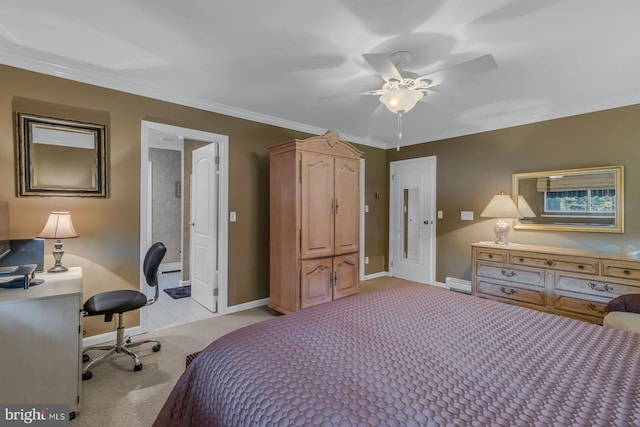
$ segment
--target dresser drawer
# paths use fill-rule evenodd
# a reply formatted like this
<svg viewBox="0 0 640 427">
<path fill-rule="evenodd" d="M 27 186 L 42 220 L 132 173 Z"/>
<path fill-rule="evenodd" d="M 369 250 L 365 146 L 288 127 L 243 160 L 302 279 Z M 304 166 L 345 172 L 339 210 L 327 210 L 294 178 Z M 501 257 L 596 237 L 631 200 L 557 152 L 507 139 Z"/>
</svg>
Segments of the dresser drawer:
<svg viewBox="0 0 640 427">
<path fill-rule="evenodd" d="M 544 304 L 544 289 L 536 290 L 527 289 L 515 286 L 486 281 L 479 279 L 476 288 L 476 293 L 496 297 L 503 298 L 511 300 L 540 306 Z"/>
<path fill-rule="evenodd" d="M 550 255 L 548 254 L 512 251 L 509 255 L 509 263 L 513 265 L 519 265 L 557 270 L 573 272 L 578 272 L 588 274 L 598 274 L 598 268 L 599 264 L 597 259 L 576 257 L 572 256 Z"/>
<path fill-rule="evenodd" d="M 574 277 L 556 273 L 555 282 L 555 289 L 597 296 L 612 299 L 620 295 L 631 293 L 640 293 L 640 287 L 611 282 L 604 280 L 595 280 L 587 278 Z"/>
<path fill-rule="evenodd" d="M 601 319 L 605 316 L 606 313 L 605 308 L 607 303 L 600 300 L 592 300 L 576 298 L 572 296 L 568 296 L 563 294 L 556 294 L 553 303 L 553 308 L 559 310 L 575 313 Z"/>
<path fill-rule="evenodd" d="M 487 263 L 477 262 L 476 275 L 480 277 L 498 279 L 506 281 L 540 287 L 544 288 L 544 272 L 540 270 L 538 271 L 519 268 L 512 268 L 509 266 L 498 266 Z"/>
<path fill-rule="evenodd" d="M 499 263 L 507 263 L 507 253 L 505 250 L 491 249 L 479 248 L 475 249 L 476 260 L 481 261 L 481 260 L 494 262 Z"/>
<path fill-rule="evenodd" d="M 604 261 L 601 263 L 602 267 L 602 274 L 603 276 L 633 280 L 640 280 L 640 265 L 633 263 L 629 263 L 610 261 Z"/>
</svg>

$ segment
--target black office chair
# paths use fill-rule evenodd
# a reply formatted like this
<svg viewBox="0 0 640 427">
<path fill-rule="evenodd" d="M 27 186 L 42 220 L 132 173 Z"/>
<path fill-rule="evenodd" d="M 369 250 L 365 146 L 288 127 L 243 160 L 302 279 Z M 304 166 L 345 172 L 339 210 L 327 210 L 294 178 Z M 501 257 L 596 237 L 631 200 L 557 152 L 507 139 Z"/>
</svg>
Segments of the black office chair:
<svg viewBox="0 0 640 427">
<path fill-rule="evenodd" d="M 156 343 L 151 349 L 155 352 L 160 351 L 161 345 L 158 341 L 153 339 L 135 342 L 131 342 L 131 338 L 124 335 L 123 313 L 156 303 L 159 296 L 159 289 L 157 281 L 158 269 L 161 262 L 165 255 L 167 250 L 163 243 L 157 242 L 150 247 L 145 256 L 143 264 L 143 272 L 148 286 L 155 288 L 155 296 L 149 300 L 144 293 L 133 290 L 118 290 L 105 292 L 94 295 L 83 304 L 83 315 L 88 316 L 105 315 L 105 322 L 111 322 L 114 314 L 118 314 L 117 331 L 117 337 L 115 345 L 96 345 L 88 347 L 83 350 L 83 380 L 89 380 L 93 375 L 88 369 L 94 364 L 114 353 L 126 353 L 134 359 L 134 371 L 139 371 L 144 367 L 137 354 L 129 348 L 148 343 Z M 106 351 L 91 359 L 86 352 L 100 350 Z"/>
</svg>

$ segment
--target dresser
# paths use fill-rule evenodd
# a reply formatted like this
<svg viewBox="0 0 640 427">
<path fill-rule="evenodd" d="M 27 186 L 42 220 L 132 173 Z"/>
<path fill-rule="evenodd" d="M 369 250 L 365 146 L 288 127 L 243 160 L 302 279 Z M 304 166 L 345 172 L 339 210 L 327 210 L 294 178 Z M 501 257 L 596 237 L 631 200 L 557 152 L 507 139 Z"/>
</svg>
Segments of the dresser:
<svg viewBox="0 0 640 427">
<path fill-rule="evenodd" d="M 81 384 L 81 354 L 82 350 L 81 327 L 82 271 L 80 267 L 71 267 L 67 272 L 55 273 L 37 273 L 36 278 L 43 279 L 44 283 L 24 289 L 0 289 L 0 338 L 2 342 L 0 349 L 0 401 L 4 404 L 64 404 L 68 405 L 71 419 L 80 408 Z"/>
<path fill-rule="evenodd" d="M 472 295 L 553 313 L 594 323 L 602 324 L 605 313 L 605 306 L 612 299 L 620 295 L 632 293 L 640 293 L 640 260 L 629 258 L 613 253 L 558 247 L 517 244 L 498 245 L 490 242 L 472 243 Z"/>
<path fill-rule="evenodd" d="M 359 160 L 362 153 L 350 144 L 342 140 L 334 130 L 323 135 L 302 140 L 292 140 L 269 148 L 270 166 L 270 308 L 285 314 L 354 294 L 359 292 Z"/>
</svg>

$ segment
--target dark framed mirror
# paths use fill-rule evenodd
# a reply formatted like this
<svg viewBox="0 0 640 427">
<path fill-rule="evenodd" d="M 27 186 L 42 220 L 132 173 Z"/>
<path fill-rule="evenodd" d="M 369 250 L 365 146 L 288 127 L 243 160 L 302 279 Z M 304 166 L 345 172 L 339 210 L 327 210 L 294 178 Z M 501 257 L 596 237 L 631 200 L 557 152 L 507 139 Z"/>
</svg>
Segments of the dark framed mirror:
<svg viewBox="0 0 640 427">
<path fill-rule="evenodd" d="M 105 125 L 78 122 L 22 113 L 17 113 L 16 139 L 17 143 L 17 196 L 64 196 L 87 197 L 108 197 L 106 129 Z"/>
</svg>

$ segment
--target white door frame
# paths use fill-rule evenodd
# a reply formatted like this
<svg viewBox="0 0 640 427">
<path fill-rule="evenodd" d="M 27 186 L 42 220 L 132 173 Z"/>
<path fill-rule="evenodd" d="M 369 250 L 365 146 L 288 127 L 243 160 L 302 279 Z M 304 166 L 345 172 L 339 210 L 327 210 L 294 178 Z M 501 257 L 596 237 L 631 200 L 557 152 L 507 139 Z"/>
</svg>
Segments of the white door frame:
<svg viewBox="0 0 640 427">
<path fill-rule="evenodd" d="M 428 161 L 433 161 L 433 166 L 431 181 L 432 188 L 431 195 L 432 193 L 431 207 L 432 211 L 430 215 L 433 222 L 433 230 L 431 234 L 431 241 L 429 242 L 431 257 L 431 262 L 432 268 L 427 279 L 427 283 L 436 284 L 435 278 L 436 256 L 436 223 L 435 219 L 436 195 L 436 177 L 437 173 L 436 162 L 436 156 L 429 156 L 425 157 L 396 161 L 390 163 L 390 167 L 389 182 L 390 186 L 389 199 L 389 275 L 393 277 L 393 269 L 392 264 L 396 250 L 396 246 L 398 243 L 394 238 L 394 231 L 393 227 L 396 219 L 392 204 L 395 199 L 394 188 L 394 182 L 392 178 L 394 174 L 394 165 L 400 165 Z"/>
<path fill-rule="evenodd" d="M 183 140 L 188 139 L 207 142 L 215 142 L 219 144 L 219 181 L 218 228 L 219 232 L 218 239 L 219 268 L 218 285 L 218 313 L 223 314 L 227 313 L 228 277 L 228 188 L 229 138 L 225 135 L 142 120 L 141 125 L 140 205 L 140 288 L 143 293 L 147 292 L 141 265 L 147 250 L 152 243 L 150 214 L 151 210 L 150 200 L 149 169 L 148 163 L 149 159 L 148 151 L 151 146 L 162 148 L 155 144 L 150 143 L 150 131 L 155 130 L 165 133 L 176 135 Z M 145 307 L 141 313 L 141 331 L 147 331 L 147 319 Z"/>
</svg>

